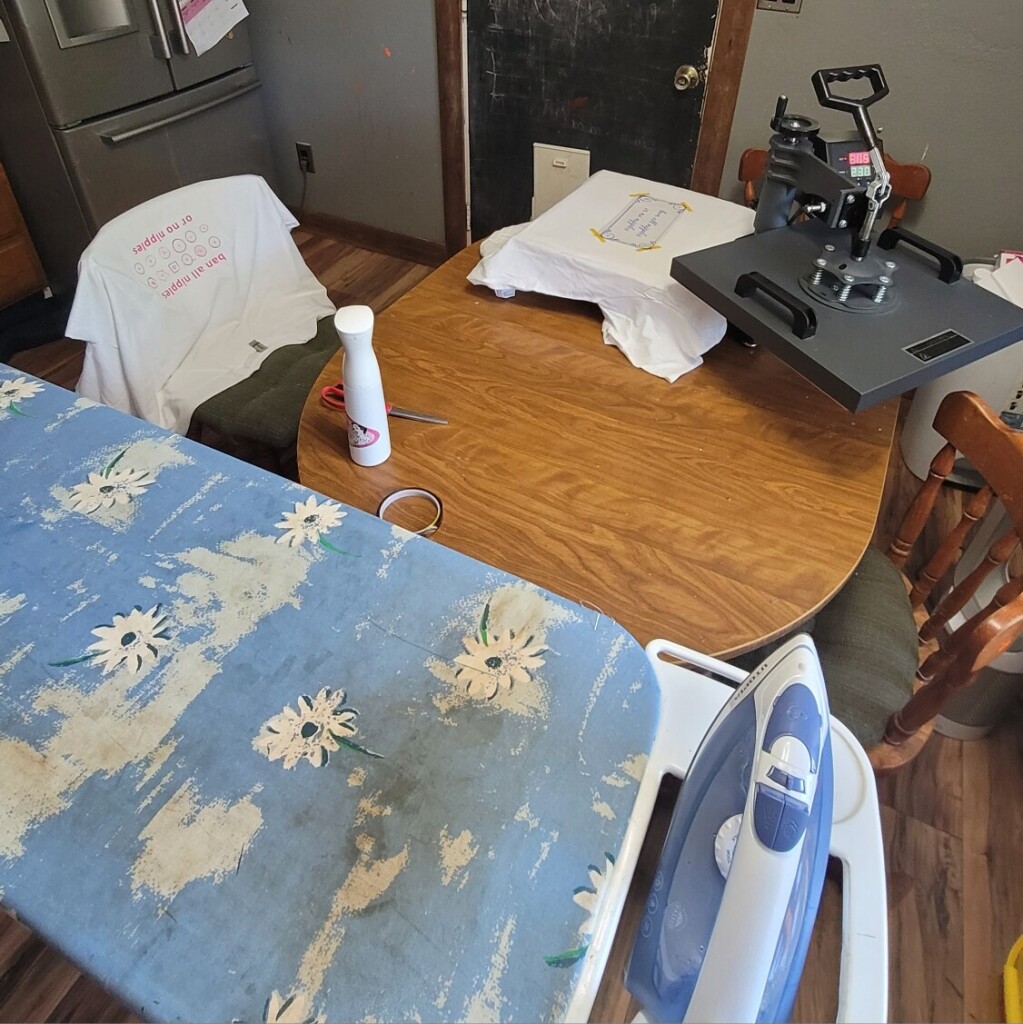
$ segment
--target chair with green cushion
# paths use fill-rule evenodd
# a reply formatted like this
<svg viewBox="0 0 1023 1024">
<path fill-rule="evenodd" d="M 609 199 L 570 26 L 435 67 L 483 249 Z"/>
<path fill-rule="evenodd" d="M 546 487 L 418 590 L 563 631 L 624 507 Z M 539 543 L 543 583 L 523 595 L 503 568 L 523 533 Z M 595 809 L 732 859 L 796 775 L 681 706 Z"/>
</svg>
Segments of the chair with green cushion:
<svg viewBox="0 0 1023 1024">
<path fill-rule="evenodd" d="M 292 457 L 303 403 L 322 368 L 339 345 L 330 320 L 334 304 L 303 258 L 291 234 L 298 222 L 263 179 L 252 174 L 196 182 L 145 202 L 105 223 L 82 256 L 77 289 L 68 323 L 68 336 L 88 342 L 77 392 L 174 432 L 198 435 L 208 426 L 238 446 L 260 445 L 259 457 L 273 452 L 279 469 Z"/>
<path fill-rule="evenodd" d="M 261 445 L 274 451 L 285 462 L 294 450 L 302 408 L 320 372 L 337 350 L 340 343 L 331 316 L 318 320 L 316 336 L 304 344 L 286 346 L 271 353 L 252 375 L 203 402 L 193 413 L 190 436 L 199 440 L 203 428 L 208 427 L 223 435 Z"/>
<path fill-rule="evenodd" d="M 912 697 L 912 685 L 918 665 L 918 642 L 913 613 L 901 573 L 882 552 L 871 546 L 842 590 L 817 616 L 812 632 L 825 675 L 832 713 L 850 729 L 868 752 L 884 734 L 890 715 Z"/>
<path fill-rule="evenodd" d="M 819 652 L 833 714 L 846 724 L 866 749 L 876 773 L 885 773 L 904 765 L 918 753 L 933 729 L 933 720 L 954 692 L 971 683 L 978 672 L 1011 644 L 1023 628 L 1023 577 L 1013 578 L 1005 568 L 1023 534 L 1023 434 L 1010 429 L 974 394 L 959 391 L 944 398 L 933 426 L 948 442 L 932 463 L 929 476 L 914 499 L 886 556 L 870 548 L 844 588 L 817 616 L 812 633 Z M 914 582 L 901 572 L 933 509 L 938 491 L 952 467 L 957 450 L 968 458 L 988 483 L 967 502 L 962 518 L 923 565 Z M 997 497 L 1005 507 L 1011 526 L 991 547 L 986 558 L 957 585 L 946 589 L 941 585 L 961 553 L 972 528 Z M 971 616 L 968 605 L 987 576 L 998 568 L 1005 580 L 992 600 Z M 945 625 L 964 608 L 968 617 L 951 632 Z"/>
</svg>

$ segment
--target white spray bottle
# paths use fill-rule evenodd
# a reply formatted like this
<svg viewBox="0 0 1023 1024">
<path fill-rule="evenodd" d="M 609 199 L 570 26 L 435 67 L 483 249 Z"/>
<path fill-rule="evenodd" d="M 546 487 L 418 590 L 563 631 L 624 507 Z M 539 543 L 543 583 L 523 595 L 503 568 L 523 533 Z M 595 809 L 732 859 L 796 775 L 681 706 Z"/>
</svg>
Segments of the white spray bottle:
<svg viewBox="0 0 1023 1024">
<path fill-rule="evenodd" d="M 391 451 L 386 408 L 379 366 L 372 345 L 374 314 L 370 307 L 363 305 L 350 305 L 338 310 L 333 320 L 344 350 L 342 374 L 350 451 L 353 461 L 360 466 L 373 466 L 381 464 L 389 458 Z"/>
</svg>

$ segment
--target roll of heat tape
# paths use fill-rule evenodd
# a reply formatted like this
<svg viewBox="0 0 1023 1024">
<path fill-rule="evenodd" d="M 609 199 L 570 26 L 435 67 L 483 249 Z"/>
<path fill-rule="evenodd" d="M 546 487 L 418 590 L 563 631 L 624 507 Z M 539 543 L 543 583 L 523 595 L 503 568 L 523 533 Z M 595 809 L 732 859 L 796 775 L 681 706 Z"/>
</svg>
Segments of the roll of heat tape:
<svg viewBox="0 0 1023 1024">
<path fill-rule="evenodd" d="M 392 505 L 399 501 L 411 498 L 423 498 L 432 503 L 435 509 L 435 516 L 429 524 L 413 532 L 421 536 L 430 536 L 440 528 L 443 515 L 443 506 L 439 497 L 432 492 L 422 488 L 403 488 L 390 493 L 382 499 L 376 513 L 377 517 L 386 520 L 385 513 Z"/>
</svg>

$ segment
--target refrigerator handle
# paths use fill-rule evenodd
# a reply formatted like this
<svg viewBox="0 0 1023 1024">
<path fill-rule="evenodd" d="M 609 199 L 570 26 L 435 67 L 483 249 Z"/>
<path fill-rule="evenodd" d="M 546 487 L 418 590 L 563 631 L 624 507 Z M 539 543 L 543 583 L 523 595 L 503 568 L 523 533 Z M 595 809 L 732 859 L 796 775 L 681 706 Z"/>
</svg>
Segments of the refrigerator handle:
<svg viewBox="0 0 1023 1024">
<path fill-rule="evenodd" d="M 188 56 L 191 52 L 184 22 L 182 14 L 180 9 L 179 0 L 168 0 L 172 10 L 174 18 L 176 32 L 178 36 L 182 55 Z"/>
<path fill-rule="evenodd" d="M 262 83 L 255 81 L 242 86 L 224 95 L 187 109 L 132 128 L 117 132 L 100 133 L 100 137 L 106 142 L 115 145 L 160 129 L 236 99 L 260 87 Z"/>
<path fill-rule="evenodd" d="M 166 30 L 159 9 L 158 0 L 148 0 L 151 13 L 156 29 L 157 38 L 160 48 L 160 55 L 166 60 L 171 60 L 172 54 Z"/>
</svg>

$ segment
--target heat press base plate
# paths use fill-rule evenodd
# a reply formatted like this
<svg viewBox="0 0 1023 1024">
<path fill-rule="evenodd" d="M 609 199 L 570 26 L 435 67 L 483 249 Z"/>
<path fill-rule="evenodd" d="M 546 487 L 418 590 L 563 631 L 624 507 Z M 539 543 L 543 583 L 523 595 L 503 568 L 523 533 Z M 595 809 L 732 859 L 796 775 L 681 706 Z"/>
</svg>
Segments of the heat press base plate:
<svg viewBox="0 0 1023 1024">
<path fill-rule="evenodd" d="M 826 243 L 849 248 L 850 232 L 832 230 L 815 220 L 790 228 L 782 228 L 674 258 L 671 269 L 672 277 L 724 315 L 736 327 L 767 348 L 852 412 L 864 409 L 955 370 L 1023 338 L 1023 310 L 965 279 L 949 284 L 939 281 L 934 260 L 902 244 L 886 255 L 898 264 L 893 274 L 900 301 L 882 315 L 863 317 L 816 302 L 798 284 Z M 802 340 L 792 333 L 790 312 L 760 291 L 745 299 L 734 293 L 739 276 L 756 270 L 812 308 L 818 321 L 815 335 Z"/>
</svg>

